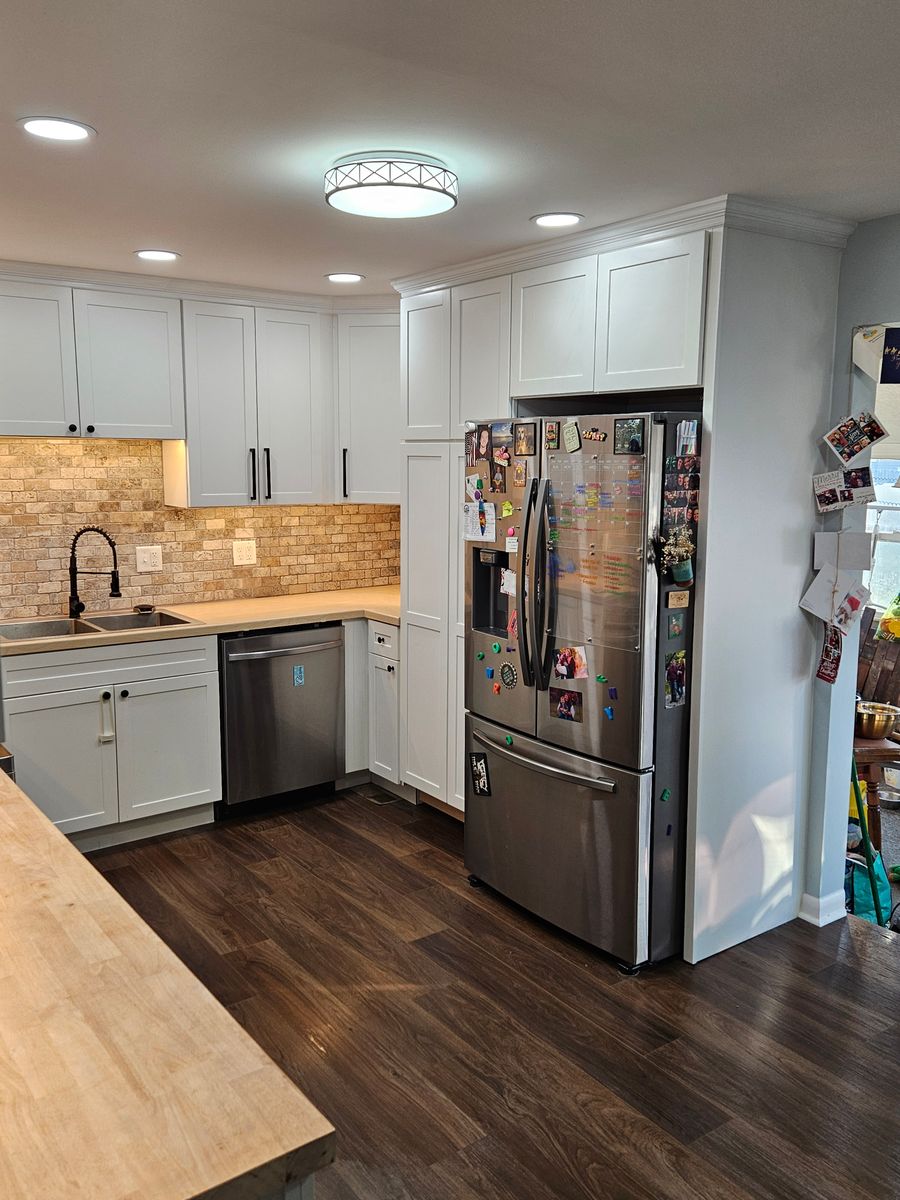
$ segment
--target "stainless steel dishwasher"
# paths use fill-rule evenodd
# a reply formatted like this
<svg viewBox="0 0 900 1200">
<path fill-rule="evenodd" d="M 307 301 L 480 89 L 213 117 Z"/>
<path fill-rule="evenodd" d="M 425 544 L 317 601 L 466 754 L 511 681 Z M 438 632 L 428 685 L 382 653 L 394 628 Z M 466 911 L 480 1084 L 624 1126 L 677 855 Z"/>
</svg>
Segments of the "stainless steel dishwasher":
<svg viewBox="0 0 900 1200">
<path fill-rule="evenodd" d="M 223 717 L 224 803 L 235 804 L 335 781 L 344 774 L 344 639 L 341 624 L 322 624 L 261 633 L 229 635 L 220 639 Z"/>
</svg>

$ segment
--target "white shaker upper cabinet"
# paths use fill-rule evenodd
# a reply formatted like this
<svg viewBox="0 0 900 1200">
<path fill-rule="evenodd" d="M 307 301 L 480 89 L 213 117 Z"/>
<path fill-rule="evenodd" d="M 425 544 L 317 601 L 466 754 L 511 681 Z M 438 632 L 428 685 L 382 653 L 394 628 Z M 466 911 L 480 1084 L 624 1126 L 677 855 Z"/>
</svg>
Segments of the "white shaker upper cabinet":
<svg viewBox="0 0 900 1200">
<path fill-rule="evenodd" d="M 78 436 L 80 429 L 71 289 L 46 285 L 3 282 L 0 286 L 0 435 Z"/>
<path fill-rule="evenodd" d="M 597 255 L 592 255 L 514 274 L 512 278 L 512 321 L 511 394 L 516 397 L 591 392 L 594 386 L 597 273 Z"/>
<path fill-rule="evenodd" d="M 401 299 L 401 408 L 403 415 L 402 436 L 409 440 L 445 439 L 450 437 L 450 293 L 447 289 Z"/>
<path fill-rule="evenodd" d="M 234 304 L 183 302 L 187 443 L 173 442 L 164 444 L 165 503 L 181 506 L 247 505 L 259 500 L 259 467 L 257 451 L 254 309 Z"/>
<path fill-rule="evenodd" d="M 451 438 L 463 438 L 466 423 L 489 417 L 503 417 L 509 414 L 511 276 L 504 276 L 453 288 L 451 292 L 451 349 L 450 368 Z"/>
<path fill-rule="evenodd" d="M 387 312 L 382 314 L 342 314 L 338 321 L 338 369 L 339 429 L 338 498 L 354 503 L 379 504 L 399 504 L 401 471 L 400 444 L 403 436 L 400 405 L 400 314 Z"/>
<path fill-rule="evenodd" d="M 102 437 L 170 439 L 185 437 L 185 427 L 180 300 L 76 289 L 74 293 L 74 311 L 81 433 Z"/>
<path fill-rule="evenodd" d="M 323 434 L 323 407 L 321 394 L 318 314 L 286 310 L 256 309 L 256 346 L 258 413 L 258 461 L 259 499 L 265 504 L 309 504 L 321 500 L 324 453 Z"/>
<path fill-rule="evenodd" d="M 700 386 L 706 262 L 706 236 L 704 230 L 639 246 L 599 255 L 597 346 L 595 390 L 602 391 Z"/>
</svg>

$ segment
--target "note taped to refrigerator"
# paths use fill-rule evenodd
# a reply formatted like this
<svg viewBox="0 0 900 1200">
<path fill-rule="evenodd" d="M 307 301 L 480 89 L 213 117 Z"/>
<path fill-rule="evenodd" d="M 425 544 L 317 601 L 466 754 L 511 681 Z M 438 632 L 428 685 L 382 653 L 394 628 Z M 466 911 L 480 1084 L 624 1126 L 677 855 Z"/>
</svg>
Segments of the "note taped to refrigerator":
<svg viewBox="0 0 900 1200">
<path fill-rule="evenodd" d="M 463 504 L 463 535 L 465 540 L 488 541 L 494 541 L 496 537 L 496 520 L 495 507 L 493 503 L 472 502 Z"/>
<path fill-rule="evenodd" d="M 506 568 L 501 568 L 501 576 L 500 589 L 501 593 L 510 596 L 516 596 L 516 574 L 514 570 Z"/>
</svg>

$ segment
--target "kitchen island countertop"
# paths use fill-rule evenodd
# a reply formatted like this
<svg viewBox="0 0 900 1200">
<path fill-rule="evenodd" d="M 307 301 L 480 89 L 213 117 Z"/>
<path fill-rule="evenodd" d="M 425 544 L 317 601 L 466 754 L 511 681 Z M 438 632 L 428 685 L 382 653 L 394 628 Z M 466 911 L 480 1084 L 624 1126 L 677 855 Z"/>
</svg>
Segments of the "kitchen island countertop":
<svg viewBox="0 0 900 1200">
<path fill-rule="evenodd" d="M 334 1128 L 68 840 L 5 774 L 0 773 L 0 1072 L 5 1100 L 0 1107 L 0 1194 L 6 1200 L 31 1200 L 35 1197 L 161 1200 L 269 1200 L 333 1159 Z"/>
</svg>

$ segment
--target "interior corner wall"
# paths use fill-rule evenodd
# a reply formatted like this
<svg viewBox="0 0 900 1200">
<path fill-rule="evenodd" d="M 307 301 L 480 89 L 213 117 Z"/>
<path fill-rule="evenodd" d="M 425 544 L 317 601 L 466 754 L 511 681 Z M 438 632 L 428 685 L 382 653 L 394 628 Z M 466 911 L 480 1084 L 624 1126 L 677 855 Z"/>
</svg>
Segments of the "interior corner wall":
<svg viewBox="0 0 900 1200">
<path fill-rule="evenodd" d="M 840 250 L 727 227 L 723 237 L 714 365 L 704 391 L 704 505 L 695 629 L 698 633 L 691 742 L 691 788 L 693 807 L 689 832 L 685 956 L 695 962 L 797 916 L 803 888 L 813 706 L 813 677 L 821 632 L 797 604 L 810 578 L 813 517 L 810 476 L 819 465 L 818 434 L 828 427 Z"/>
<path fill-rule="evenodd" d="M 819 683 L 815 691 L 810 804 L 806 858 L 806 876 L 803 915 L 821 925 L 843 914 L 843 872 L 846 838 L 850 756 L 852 752 L 858 630 L 845 640 L 839 676 L 832 687 Z M 852 366 L 852 336 L 855 326 L 900 322 L 900 214 L 860 224 L 847 243 L 841 266 L 836 329 L 830 425 L 836 424 L 850 412 L 870 408 L 874 403 L 874 382 Z M 862 514 L 851 510 L 827 518 L 829 528 L 863 528 Z"/>
</svg>

